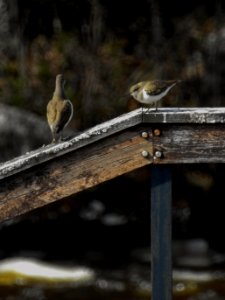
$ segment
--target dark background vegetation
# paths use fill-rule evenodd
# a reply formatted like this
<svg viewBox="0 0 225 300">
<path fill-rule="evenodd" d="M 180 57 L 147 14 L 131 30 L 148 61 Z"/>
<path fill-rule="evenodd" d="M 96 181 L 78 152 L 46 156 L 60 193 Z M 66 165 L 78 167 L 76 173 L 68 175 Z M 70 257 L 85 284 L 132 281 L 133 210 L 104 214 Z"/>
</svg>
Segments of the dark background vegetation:
<svg viewBox="0 0 225 300">
<path fill-rule="evenodd" d="M 151 0 L 129 1 L 103 1 L 97 0 L 71 1 L 67 0 L 45 1 L 35 0 L 31 1 L 1 0 L 0 12 L 1 16 L 0 38 L 1 36 L 0 95 L 2 102 L 19 106 L 45 117 L 46 104 L 52 95 L 56 73 L 63 72 L 67 80 L 66 93 L 75 105 L 76 116 L 73 120 L 73 126 L 78 129 L 83 129 L 134 108 L 137 104 L 126 98 L 127 89 L 130 85 L 144 79 L 168 79 L 179 78 L 183 80 L 182 88 L 178 88 L 164 101 L 164 105 L 181 106 L 223 106 L 224 83 L 223 85 L 224 65 L 220 63 L 224 57 L 224 1 L 157 1 Z"/>
<path fill-rule="evenodd" d="M 70 126 L 72 130 L 79 131 L 138 107 L 138 104 L 126 95 L 128 89 L 131 84 L 147 79 L 182 79 L 182 84 L 174 89 L 162 103 L 166 106 L 225 106 L 225 3 L 221 1 L 207 1 L 101 0 L 7 0 L 0 0 L 0 101 L 10 110 L 12 106 L 23 110 L 24 119 L 32 112 L 46 123 L 45 116 L 47 102 L 51 98 L 56 74 L 64 73 L 67 82 L 66 93 L 75 106 L 75 114 Z M 42 257 L 49 259 L 82 258 L 84 254 L 84 249 L 96 251 L 104 250 L 118 261 L 126 259 L 131 248 L 149 246 L 149 201 L 150 197 L 149 184 L 150 169 L 146 168 L 104 184 L 98 188 L 49 206 L 11 222 L 3 224 L 0 232 L 2 257 L 31 253 L 41 253 Z M 214 234 L 224 229 L 224 189 L 223 185 L 224 171 L 223 165 L 174 167 L 174 238 L 205 238 L 214 250 L 225 252 L 225 245 L 221 237 Z M 5 140 L 10 141 L 5 148 L 1 148 L 5 160 L 18 154 L 19 141 L 15 145 L 9 134 Z M 47 130 L 40 129 L 38 143 L 27 146 L 26 150 L 41 146 L 46 140 Z M 110 226 L 107 217 L 113 213 L 120 217 L 117 226 Z M 11 117 L 7 122 L 14 124 L 15 120 Z M 5 122 L 1 130 L 10 125 Z M 19 122 L 12 130 L 17 131 Z M 21 145 L 20 154 L 25 152 Z M 21 238 L 15 242 L 16 236 Z"/>
</svg>

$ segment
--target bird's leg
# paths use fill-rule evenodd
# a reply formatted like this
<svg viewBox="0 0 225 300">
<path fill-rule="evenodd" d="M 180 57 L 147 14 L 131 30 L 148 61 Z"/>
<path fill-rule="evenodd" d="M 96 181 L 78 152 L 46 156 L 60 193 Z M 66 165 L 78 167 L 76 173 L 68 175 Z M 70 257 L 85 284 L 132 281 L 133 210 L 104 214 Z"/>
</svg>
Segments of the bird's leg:
<svg viewBox="0 0 225 300">
<path fill-rule="evenodd" d="M 63 136 L 63 132 L 61 132 L 59 136 L 59 142 L 62 142 L 64 140 Z"/>
<path fill-rule="evenodd" d="M 56 137 L 54 132 L 52 132 L 52 142 L 50 143 L 55 144 L 56 142 Z"/>
<path fill-rule="evenodd" d="M 159 110 L 158 109 L 157 104 L 157 100 L 155 103 L 155 111 Z"/>
<path fill-rule="evenodd" d="M 150 112 L 151 106 L 148 105 L 147 108 L 147 112 Z"/>
</svg>

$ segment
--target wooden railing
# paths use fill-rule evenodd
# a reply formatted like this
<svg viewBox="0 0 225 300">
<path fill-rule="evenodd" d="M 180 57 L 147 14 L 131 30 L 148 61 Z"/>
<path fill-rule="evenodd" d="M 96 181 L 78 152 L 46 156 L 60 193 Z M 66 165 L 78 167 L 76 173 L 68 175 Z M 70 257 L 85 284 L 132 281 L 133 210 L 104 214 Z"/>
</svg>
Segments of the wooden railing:
<svg viewBox="0 0 225 300">
<path fill-rule="evenodd" d="M 139 109 L 118 117 L 114 119 L 96 126 L 76 136 L 68 141 L 54 145 L 45 146 L 0 165 L 0 222 L 42 206 L 75 194 L 113 178 L 147 165 L 151 165 L 151 236 L 152 258 L 151 264 L 152 278 L 152 300 L 170 300 L 172 296 L 171 217 L 171 198 L 172 193 L 171 170 L 173 164 L 206 163 L 225 163 L 225 108 L 161 108 L 156 112 L 150 109 Z"/>
</svg>

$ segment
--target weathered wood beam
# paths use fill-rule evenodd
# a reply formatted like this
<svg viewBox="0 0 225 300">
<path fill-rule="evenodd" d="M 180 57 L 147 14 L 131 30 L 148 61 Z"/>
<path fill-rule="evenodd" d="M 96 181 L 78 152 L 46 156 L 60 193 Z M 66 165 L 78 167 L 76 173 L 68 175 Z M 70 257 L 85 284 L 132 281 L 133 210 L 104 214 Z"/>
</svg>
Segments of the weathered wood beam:
<svg viewBox="0 0 225 300">
<path fill-rule="evenodd" d="M 52 160 L 33 167 L 18 174 L 13 175 L 0 181 L 0 221 L 20 215 L 29 211 L 60 199 L 64 198 L 118 176 L 136 169 L 151 163 L 151 159 L 146 159 L 142 154 L 143 150 L 147 150 L 152 158 L 152 144 L 141 136 L 141 128 L 136 127 L 132 130 L 124 131 L 92 144 L 88 146 L 55 158 Z"/>
<path fill-rule="evenodd" d="M 206 124 L 202 125 L 196 124 L 156 124 L 152 125 L 146 124 L 144 127 L 136 126 L 132 129 L 126 130 L 86 146 L 60 156 L 32 167 L 17 174 L 12 175 L 0 181 L 0 221 L 16 216 L 47 204 L 64 198 L 113 178 L 131 171 L 151 163 L 156 164 L 199 163 L 225 163 L 225 124 Z M 142 151 L 146 151 L 147 157 L 143 157 Z M 142 137 L 143 132 L 147 132 L 147 137 Z M 161 156 L 156 153 L 161 153 Z"/>
<path fill-rule="evenodd" d="M 225 163 L 225 124 L 158 124 L 152 131 L 158 133 L 153 136 L 153 152 L 158 153 L 158 157 L 154 154 L 154 164 L 168 164 L 201 163 Z"/>
<path fill-rule="evenodd" d="M 187 108 L 189 107 L 181 108 L 168 108 L 164 107 L 160 108 L 156 111 L 153 109 L 147 110 L 149 109 L 143 109 L 143 116 L 142 121 L 148 123 L 174 123 L 172 124 L 178 123 L 182 124 L 189 123 L 196 124 L 194 123 L 201 124 L 206 124 L 225 123 L 225 107 L 197 107 Z"/>
<path fill-rule="evenodd" d="M 54 145 L 48 145 L 9 161 L 0 165 L 0 179 L 16 174 L 33 166 L 78 149 L 116 133 L 142 123 L 151 124 L 225 124 L 225 107 L 220 107 L 218 108 L 161 108 L 156 111 L 153 109 L 138 109 L 93 127 L 65 142 Z"/>
<path fill-rule="evenodd" d="M 21 156 L 4 163 L 0 164 L 0 179 L 9 176 L 27 169 L 33 166 L 52 159 L 56 157 L 61 156 L 67 153 L 78 149 L 121 131 L 141 123 L 142 119 L 142 111 L 139 109 L 126 114 L 120 116 L 95 126 L 73 137 L 67 141 L 56 144 L 43 145 L 42 147 L 38 149 L 25 154 Z"/>
<path fill-rule="evenodd" d="M 68 141 L 54 145 L 48 145 L 0 165 L 0 221 L 19 215 L 41 206 L 74 194 L 125 173 L 149 164 L 202 163 L 225 163 L 225 108 L 162 108 L 157 111 L 144 109 L 139 109 L 96 126 L 74 137 Z M 141 131 L 146 131 L 148 136 L 141 136 Z M 140 154 L 145 150 L 146 157 Z"/>
</svg>

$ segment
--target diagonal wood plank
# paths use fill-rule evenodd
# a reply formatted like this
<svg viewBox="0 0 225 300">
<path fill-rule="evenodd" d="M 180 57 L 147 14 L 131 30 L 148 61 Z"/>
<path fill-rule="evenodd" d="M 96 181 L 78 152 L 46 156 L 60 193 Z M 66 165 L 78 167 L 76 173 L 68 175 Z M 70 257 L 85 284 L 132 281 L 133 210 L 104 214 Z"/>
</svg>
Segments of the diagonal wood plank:
<svg viewBox="0 0 225 300">
<path fill-rule="evenodd" d="M 151 163 L 152 151 L 152 146 L 151 142 L 141 137 L 140 128 L 136 127 L 133 130 L 120 132 L 120 133 L 104 139 L 81 149 L 71 152 L 47 162 L 40 164 L 20 173 L 20 175 L 14 175 L 1 181 L 0 190 L 0 221 L 11 218 L 47 204 L 72 195 L 83 190 L 94 186 L 113 178 L 141 167 Z M 142 150 L 147 150 L 150 154 L 147 159 L 142 156 Z"/>
</svg>

